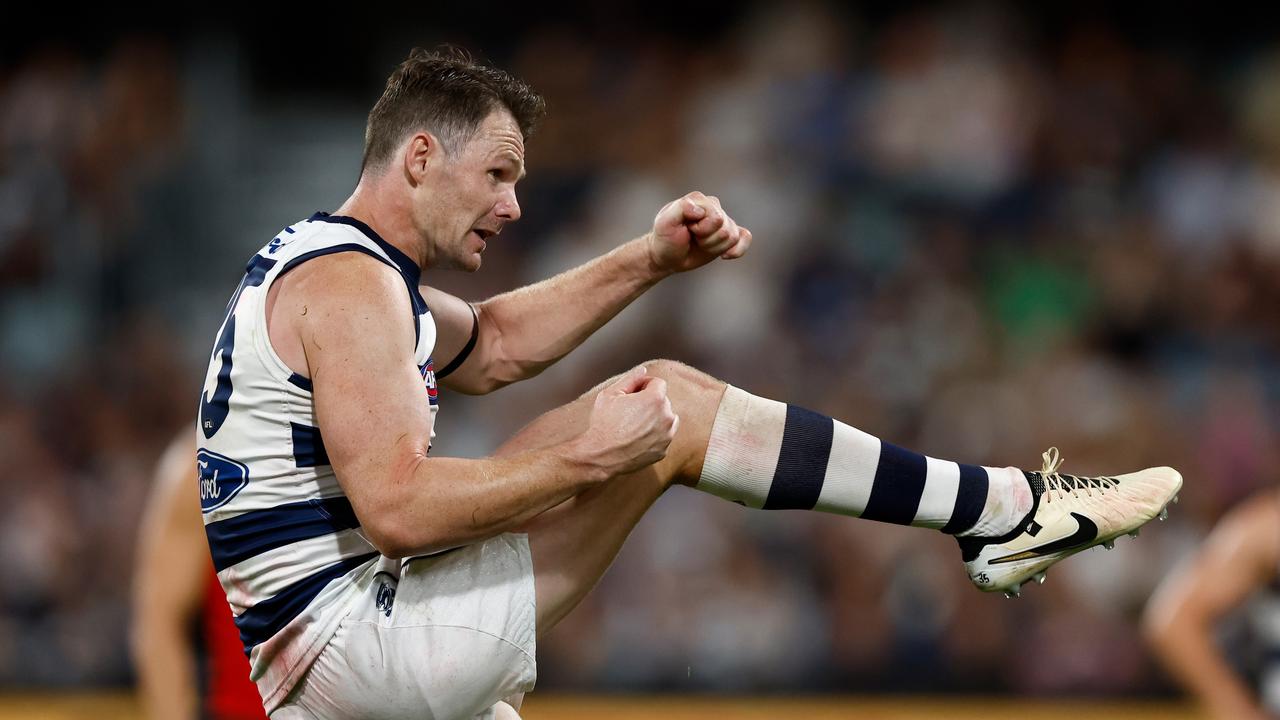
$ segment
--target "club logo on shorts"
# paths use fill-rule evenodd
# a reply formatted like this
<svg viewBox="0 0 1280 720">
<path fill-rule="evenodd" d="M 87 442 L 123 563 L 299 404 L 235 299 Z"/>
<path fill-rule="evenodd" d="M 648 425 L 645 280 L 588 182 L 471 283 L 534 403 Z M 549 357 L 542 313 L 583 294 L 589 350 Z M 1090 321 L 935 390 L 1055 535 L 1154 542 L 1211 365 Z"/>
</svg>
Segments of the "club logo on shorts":
<svg viewBox="0 0 1280 720">
<path fill-rule="evenodd" d="M 396 590 L 395 581 L 393 580 L 389 583 L 385 580 L 379 579 L 379 582 L 375 600 L 377 609 L 383 613 L 386 617 L 390 617 L 394 605 Z M 386 573 L 379 573 L 374 579 L 377 579 L 384 575 L 389 578 L 392 577 Z"/>
<path fill-rule="evenodd" d="M 198 450 L 196 458 L 201 506 L 201 510 L 206 513 L 224 505 L 248 484 L 248 469 L 244 464 L 202 448 Z"/>
</svg>

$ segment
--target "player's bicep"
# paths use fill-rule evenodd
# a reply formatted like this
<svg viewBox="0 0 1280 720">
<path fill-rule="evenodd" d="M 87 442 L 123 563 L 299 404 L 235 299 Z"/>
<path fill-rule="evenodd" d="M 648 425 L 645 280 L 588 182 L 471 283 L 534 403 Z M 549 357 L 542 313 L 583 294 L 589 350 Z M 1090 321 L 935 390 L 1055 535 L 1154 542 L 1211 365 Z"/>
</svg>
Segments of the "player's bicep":
<svg viewBox="0 0 1280 720">
<path fill-rule="evenodd" d="M 307 275 L 295 279 L 291 306 L 306 309 L 294 317 L 310 374 L 317 422 L 329 459 L 342 486 L 357 509 L 377 501 L 379 491 L 402 472 L 406 461 L 427 451 L 432 424 L 425 387 L 414 361 L 415 337 L 412 310 L 404 282 L 394 270 L 372 258 L 349 254 L 312 260 L 294 273 L 315 265 Z"/>
</svg>

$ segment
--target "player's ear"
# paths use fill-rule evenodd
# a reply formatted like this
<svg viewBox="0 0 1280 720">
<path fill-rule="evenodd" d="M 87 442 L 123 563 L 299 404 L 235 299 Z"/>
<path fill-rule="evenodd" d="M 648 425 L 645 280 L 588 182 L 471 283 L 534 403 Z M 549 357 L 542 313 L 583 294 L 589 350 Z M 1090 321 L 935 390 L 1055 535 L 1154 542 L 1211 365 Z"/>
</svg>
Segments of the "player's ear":
<svg viewBox="0 0 1280 720">
<path fill-rule="evenodd" d="M 422 182 L 431 163 L 437 161 L 444 152 L 437 137 L 426 131 L 416 133 L 409 138 L 403 153 L 404 169 L 407 177 L 412 184 L 416 185 Z"/>
</svg>

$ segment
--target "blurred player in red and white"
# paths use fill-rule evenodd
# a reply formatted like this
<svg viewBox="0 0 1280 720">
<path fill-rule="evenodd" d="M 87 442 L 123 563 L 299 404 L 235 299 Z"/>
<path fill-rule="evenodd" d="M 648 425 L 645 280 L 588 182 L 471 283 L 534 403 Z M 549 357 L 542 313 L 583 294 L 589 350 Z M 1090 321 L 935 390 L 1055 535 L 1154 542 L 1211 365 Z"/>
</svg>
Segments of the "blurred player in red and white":
<svg viewBox="0 0 1280 720">
<path fill-rule="evenodd" d="M 146 717 L 156 720 L 183 720 L 201 718 L 212 720 L 261 720 L 266 717 L 256 688 L 249 678 L 249 665 L 225 597 L 213 568 L 198 503 L 194 461 L 195 447 L 191 431 L 186 428 L 165 452 L 158 465 L 140 533 L 135 578 L 132 625 L 133 650 Z"/>
<path fill-rule="evenodd" d="M 1144 617 L 1145 633 L 1156 654 L 1178 681 L 1203 704 L 1212 717 L 1224 720 L 1255 720 L 1280 716 L 1280 570 L 1280 491 L 1270 490 L 1255 495 L 1228 513 L 1215 527 L 1201 550 L 1176 572 L 1167 577 L 1151 600 Z M 1253 599 L 1261 599 L 1253 628 L 1267 651 L 1256 691 L 1233 667 L 1214 638 L 1218 622 Z"/>
</svg>

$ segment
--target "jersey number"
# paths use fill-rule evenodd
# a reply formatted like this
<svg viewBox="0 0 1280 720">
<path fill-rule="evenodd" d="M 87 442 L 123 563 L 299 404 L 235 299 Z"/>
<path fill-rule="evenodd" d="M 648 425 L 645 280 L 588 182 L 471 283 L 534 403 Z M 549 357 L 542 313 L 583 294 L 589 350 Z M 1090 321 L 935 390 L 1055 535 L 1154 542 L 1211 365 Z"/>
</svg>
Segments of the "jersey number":
<svg viewBox="0 0 1280 720">
<path fill-rule="evenodd" d="M 233 387 L 231 378 L 235 337 L 235 311 L 241 295 L 246 287 L 256 287 L 262 284 L 268 271 L 276 264 L 275 260 L 255 255 L 246 268 L 245 275 L 228 304 L 227 311 L 217 343 L 210 361 L 211 367 L 215 359 L 220 362 L 216 385 L 211 398 L 206 391 L 202 392 L 199 419 L 199 424 L 206 439 L 211 438 L 221 427 L 227 418 Z"/>
</svg>

